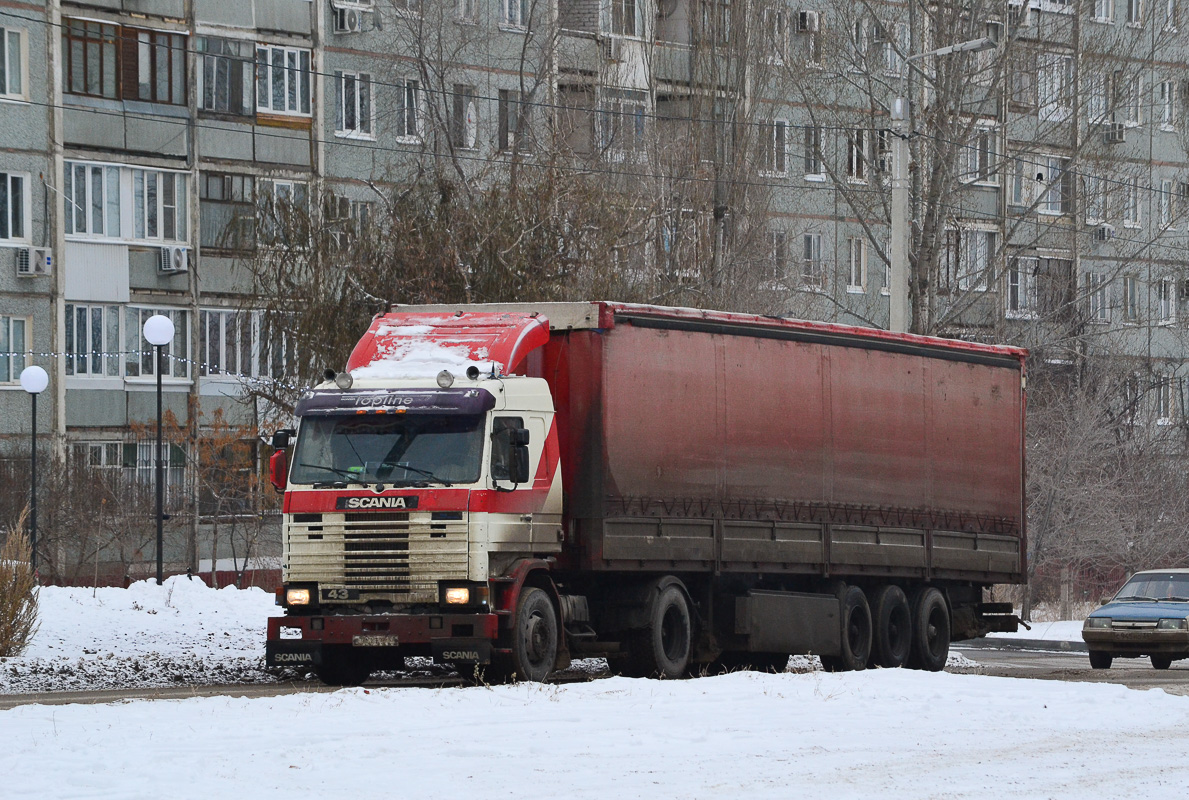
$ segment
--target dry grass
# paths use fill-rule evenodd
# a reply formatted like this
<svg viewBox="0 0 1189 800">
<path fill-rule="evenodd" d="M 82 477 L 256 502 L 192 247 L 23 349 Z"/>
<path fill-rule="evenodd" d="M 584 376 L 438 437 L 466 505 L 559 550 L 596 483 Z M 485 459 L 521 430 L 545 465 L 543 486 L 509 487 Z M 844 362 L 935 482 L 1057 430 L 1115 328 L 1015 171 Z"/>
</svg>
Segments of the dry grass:
<svg viewBox="0 0 1189 800">
<path fill-rule="evenodd" d="M 31 566 L 31 546 L 25 528 L 27 508 L 21 514 L 15 525 L 11 528 L 0 551 L 0 657 L 20 656 L 36 632 L 38 625 L 38 596 L 36 579 Z"/>
</svg>

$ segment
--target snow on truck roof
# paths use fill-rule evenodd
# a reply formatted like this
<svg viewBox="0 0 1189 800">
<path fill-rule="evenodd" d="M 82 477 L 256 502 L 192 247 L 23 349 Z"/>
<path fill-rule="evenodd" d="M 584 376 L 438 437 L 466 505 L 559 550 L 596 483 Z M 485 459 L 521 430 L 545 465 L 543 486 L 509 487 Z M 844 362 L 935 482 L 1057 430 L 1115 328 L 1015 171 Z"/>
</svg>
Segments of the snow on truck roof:
<svg viewBox="0 0 1189 800">
<path fill-rule="evenodd" d="M 711 332 L 774 335 L 881 349 L 918 350 L 974 360 L 1003 359 L 1022 363 L 1028 352 L 1024 349 L 836 324 L 731 312 L 606 302 L 575 302 L 569 303 L 394 306 L 389 314 L 377 315 L 351 354 L 347 367 L 357 379 L 404 379 L 431 378 L 444 369 L 460 375 L 473 365 L 481 372 L 515 373 L 528 353 L 547 342 L 551 331 L 613 328 L 618 320 L 637 325 L 699 329 Z"/>
</svg>

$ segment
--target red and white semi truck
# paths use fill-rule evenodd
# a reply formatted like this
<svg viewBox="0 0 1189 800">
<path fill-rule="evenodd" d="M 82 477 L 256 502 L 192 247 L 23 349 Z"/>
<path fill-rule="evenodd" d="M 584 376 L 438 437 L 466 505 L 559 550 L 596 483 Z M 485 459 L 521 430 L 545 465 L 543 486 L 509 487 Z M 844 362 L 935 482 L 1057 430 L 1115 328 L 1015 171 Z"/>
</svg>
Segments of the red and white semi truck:
<svg viewBox="0 0 1189 800">
<path fill-rule="evenodd" d="M 951 641 L 1017 627 L 1008 604 L 985 602 L 988 586 L 1025 580 L 1024 462 L 1025 350 L 752 315 L 596 302 L 397 308 L 376 317 L 341 372 L 303 394 L 296 408 L 298 428 L 274 436 L 273 483 L 284 490 L 282 615 L 268 620 L 267 665 L 310 668 L 328 684 L 355 684 L 414 655 L 539 682 L 577 657 L 602 656 L 625 674 L 677 677 L 703 665 L 782 667 L 790 654 L 816 653 L 827 669 L 912 666 L 940 671 Z"/>
</svg>

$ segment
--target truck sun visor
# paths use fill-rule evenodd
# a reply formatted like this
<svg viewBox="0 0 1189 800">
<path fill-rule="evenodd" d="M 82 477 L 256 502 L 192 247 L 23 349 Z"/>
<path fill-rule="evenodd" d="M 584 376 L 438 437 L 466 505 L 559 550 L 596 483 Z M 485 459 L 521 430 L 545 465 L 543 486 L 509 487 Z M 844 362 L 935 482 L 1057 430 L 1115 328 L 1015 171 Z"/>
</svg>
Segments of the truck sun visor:
<svg viewBox="0 0 1189 800">
<path fill-rule="evenodd" d="M 475 388 L 459 388 L 455 389 L 426 389 L 338 391 L 334 390 L 312 390 L 305 392 L 298 401 L 295 411 L 297 415 L 341 413 L 347 412 L 402 413 L 441 413 L 480 414 L 493 409 L 496 399 L 488 390 Z"/>
</svg>

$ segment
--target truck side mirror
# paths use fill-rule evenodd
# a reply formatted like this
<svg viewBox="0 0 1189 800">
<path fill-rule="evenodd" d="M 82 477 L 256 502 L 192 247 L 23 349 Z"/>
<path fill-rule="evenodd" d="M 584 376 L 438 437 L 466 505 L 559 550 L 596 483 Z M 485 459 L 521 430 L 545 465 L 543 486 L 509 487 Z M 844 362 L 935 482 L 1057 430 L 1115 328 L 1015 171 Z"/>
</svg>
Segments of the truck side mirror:
<svg viewBox="0 0 1189 800">
<path fill-rule="evenodd" d="M 288 467 L 286 451 L 282 448 L 275 451 L 270 458 L 270 475 L 271 483 L 278 492 L 283 492 L 287 484 L 287 477 Z M 274 434 L 274 443 L 277 438 Z"/>
<path fill-rule="evenodd" d="M 527 444 L 512 444 L 510 448 L 509 480 L 516 484 L 524 484 L 529 482 L 529 452 Z"/>
<path fill-rule="evenodd" d="M 280 429 L 273 433 L 271 443 L 273 448 L 279 450 L 286 449 L 289 445 L 290 437 L 296 432 L 291 429 Z"/>
</svg>

